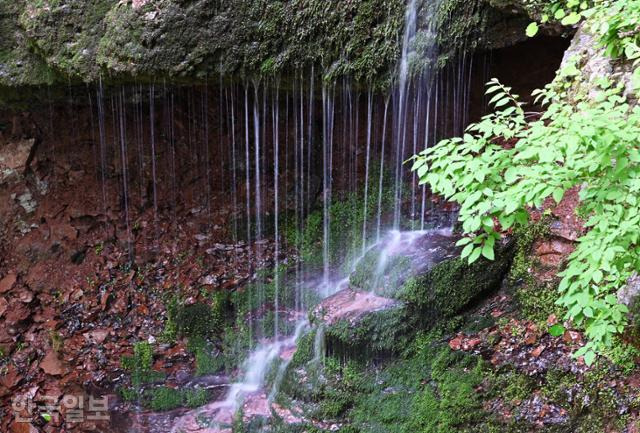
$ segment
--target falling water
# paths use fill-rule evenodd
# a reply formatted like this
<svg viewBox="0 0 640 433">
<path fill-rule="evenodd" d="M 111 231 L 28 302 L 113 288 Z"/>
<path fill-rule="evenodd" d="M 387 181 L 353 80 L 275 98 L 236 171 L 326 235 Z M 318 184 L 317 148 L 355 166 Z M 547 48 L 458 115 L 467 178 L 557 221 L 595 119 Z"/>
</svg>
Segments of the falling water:
<svg viewBox="0 0 640 433">
<path fill-rule="evenodd" d="M 104 97 L 104 92 L 101 78 L 99 81 L 97 93 L 97 103 L 98 115 L 99 135 L 100 161 L 100 173 L 102 190 L 103 210 L 106 213 L 107 203 L 106 180 L 106 154 L 107 148 L 105 126 Z"/>
<path fill-rule="evenodd" d="M 330 279 L 330 223 L 331 225 L 329 211 L 331 198 L 332 176 L 333 135 L 334 109 L 333 104 L 334 95 L 333 90 L 323 85 L 322 93 L 323 105 L 323 283 L 325 287 L 328 287 Z"/>
<path fill-rule="evenodd" d="M 378 194 L 377 219 L 376 238 L 376 242 L 379 242 L 381 233 L 382 219 L 382 199 L 383 195 L 384 173 L 385 168 L 384 164 L 385 158 L 385 144 L 387 132 L 387 118 L 389 99 L 387 98 L 384 103 L 383 127 L 381 140 L 380 163 L 379 175 Z"/>
<path fill-rule="evenodd" d="M 260 144 L 261 136 L 259 106 L 259 89 L 257 83 L 254 83 L 255 97 L 253 105 L 253 117 L 254 139 L 254 164 L 255 174 L 254 178 L 255 192 L 254 200 L 256 232 L 256 240 L 260 241 L 262 238 L 262 228 L 261 215 L 262 211 L 261 192 L 260 154 Z"/>
<path fill-rule="evenodd" d="M 473 60 L 463 56 L 443 72 L 430 67 L 416 77 L 411 72 L 411 57 L 415 54 L 414 40 L 418 31 L 434 36 L 436 1 L 419 14 L 417 0 L 409 1 L 397 79 L 391 95 L 379 95 L 372 89 L 358 89 L 346 76 L 340 85 L 321 80 L 321 99 L 313 86 L 320 85 L 313 69 L 295 72 L 292 85 L 280 88 L 279 81 L 224 86 L 221 79 L 218 91 L 209 91 L 209 85 L 158 89 L 151 83 L 145 93 L 139 84 L 133 90 L 135 107 L 129 108 L 124 87 L 112 99 L 111 119 L 105 109 L 105 90 L 99 81 L 96 91 L 98 142 L 96 146 L 105 212 L 108 206 L 108 172 L 113 157 L 120 171 L 123 210 L 130 252 L 133 246 L 130 222 L 136 191 L 131 182 L 140 181 L 140 199 L 142 203 L 145 177 L 153 190 L 146 190 L 146 201 L 152 198 L 154 219 L 161 220 L 165 210 L 172 209 L 174 226 L 178 227 L 179 201 L 189 171 L 193 171 L 194 195 L 206 205 L 209 221 L 216 211 L 215 197 L 229 195 L 233 242 L 237 244 L 244 229 L 247 248 L 257 251 L 266 268 L 272 270 L 275 295 L 268 311 L 273 313 L 273 339 L 267 340 L 268 331 L 254 333 L 253 315 L 237 318 L 238 326 L 250 327 L 251 338 L 264 337 L 247 357 L 239 377 L 218 407 L 235 411 L 245 397 L 265 386 L 265 376 L 276 361 L 279 369 L 269 395 L 273 399 L 289 361 L 279 361 L 283 350 L 294 347 L 298 337 L 311 328 L 305 319 L 296 318 L 294 334 L 282 332 L 288 323 L 284 313 L 304 314 L 306 291 L 316 288 L 322 298 L 348 285 L 348 276 L 334 268 L 336 231 L 341 221 L 332 219 L 332 204 L 348 194 L 362 200 L 363 218 L 355 223 L 354 251 L 342 251 L 363 257 L 375 246 L 385 245 L 378 261 L 377 274 L 382 274 L 390 257 L 422 236 L 429 225 L 430 200 L 427 190 L 419 186 L 415 174 L 409 175 L 403 160 L 450 132 L 462 129 L 466 123 Z M 297 258 L 280 259 L 289 246 L 286 229 L 290 223 L 300 236 L 308 223 L 307 216 L 317 211 L 321 217 L 322 268 L 304 264 Z M 325 353 L 323 327 L 317 329 L 314 343 L 315 361 L 321 362 Z M 273 259 L 259 243 L 270 238 L 268 212 L 273 212 Z M 294 285 L 281 276 L 281 266 L 295 266 Z M 265 288 L 258 283 L 259 291 L 247 295 L 266 304 Z M 401 232 L 403 217 L 410 216 L 412 232 Z M 295 290 L 293 306 L 285 304 L 286 290 Z M 426 54 L 435 61 L 435 38 L 426 38 L 434 42 Z M 321 274 L 321 282 L 315 286 L 307 283 Z M 393 205 L 387 204 L 388 193 L 393 193 Z M 427 23 L 418 30 L 418 19 Z M 408 201 L 403 210 L 404 190 Z M 137 159 L 131 146 L 137 145 Z M 217 123 L 218 131 L 208 130 Z M 134 120 L 127 123 L 127 112 Z M 249 279 L 256 279 L 253 268 Z"/>
<path fill-rule="evenodd" d="M 155 130 L 155 85 L 151 83 L 149 90 L 149 100 L 150 134 L 151 155 L 152 175 L 153 202 L 154 216 L 157 219 L 158 206 L 157 183 L 156 151 Z"/>
<path fill-rule="evenodd" d="M 274 103 L 272 106 L 273 137 L 274 155 L 274 170 L 273 174 L 274 178 L 274 238 L 275 242 L 274 255 L 274 280 L 275 302 L 274 335 L 277 342 L 279 331 L 279 316 L 280 312 L 279 301 L 280 282 L 279 257 L 280 252 L 279 213 L 279 177 L 280 173 L 279 164 L 280 155 L 279 150 L 279 114 L 278 110 L 279 106 L 279 89 L 276 83 Z"/>
<path fill-rule="evenodd" d="M 369 170 L 370 156 L 371 140 L 372 118 L 372 92 L 369 90 L 367 101 L 367 132 L 366 145 L 365 168 L 364 194 L 363 213 L 362 243 L 362 252 L 366 251 L 367 227 L 367 221 L 369 217 L 368 210 L 368 201 L 369 179 Z"/>
<path fill-rule="evenodd" d="M 128 172 L 128 162 L 127 151 L 125 113 L 125 95 L 124 88 L 120 89 L 118 103 L 120 139 L 122 183 L 122 201 L 124 209 L 127 241 L 127 246 L 129 254 L 129 260 L 133 260 L 133 247 L 131 239 L 131 234 L 129 210 Z"/>
</svg>

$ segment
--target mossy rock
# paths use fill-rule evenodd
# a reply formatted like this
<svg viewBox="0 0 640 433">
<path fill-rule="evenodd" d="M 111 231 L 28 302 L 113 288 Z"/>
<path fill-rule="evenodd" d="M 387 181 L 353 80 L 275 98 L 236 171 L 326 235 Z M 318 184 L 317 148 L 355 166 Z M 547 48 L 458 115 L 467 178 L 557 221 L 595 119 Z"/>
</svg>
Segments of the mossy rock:
<svg viewBox="0 0 640 433">
<path fill-rule="evenodd" d="M 381 241 L 378 246 L 370 250 L 358 263 L 354 271 L 350 276 L 350 286 L 367 291 L 372 291 L 377 295 L 393 298 L 397 298 L 398 290 L 411 278 L 428 272 L 432 267 L 441 262 L 456 256 L 459 252 L 459 248 L 455 246 L 458 237 L 447 235 L 435 229 L 416 236 L 415 232 L 391 233 L 388 238 Z"/>
<path fill-rule="evenodd" d="M 198 337 L 208 337 L 213 335 L 219 330 L 220 322 L 212 313 L 212 307 L 204 303 L 196 303 L 189 305 L 176 305 L 169 309 L 169 314 L 171 319 L 175 325 L 177 336 Z"/>
<path fill-rule="evenodd" d="M 358 288 L 369 291 L 373 291 L 377 294 L 383 296 L 392 296 L 399 286 L 400 288 L 411 274 L 411 261 L 408 257 L 399 256 L 393 257 L 386 263 L 381 271 L 378 269 L 379 265 L 379 255 L 377 250 L 373 250 L 366 254 L 349 278 L 351 285 Z"/>
<path fill-rule="evenodd" d="M 403 304 L 398 304 L 386 309 L 365 314 L 355 324 L 348 320 L 341 320 L 327 327 L 325 331 L 325 339 L 328 352 L 336 355 L 340 355 L 350 358 L 360 358 L 364 360 L 385 354 L 397 352 L 403 348 L 406 338 L 410 333 L 408 327 L 409 321 L 406 317 L 406 310 Z"/>
<path fill-rule="evenodd" d="M 470 265 L 467 260 L 457 258 L 444 261 L 436 265 L 425 273 L 412 278 L 406 282 L 397 294 L 397 298 L 405 302 L 408 310 L 408 316 L 416 321 L 416 325 L 423 327 L 429 327 L 439 320 L 451 317 L 460 312 L 484 295 L 498 288 L 509 270 L 513 254 L 513 243 L 509 241 L 496 247 L 496 259 L 492 261 L 482 258 Z"/>
</svg>

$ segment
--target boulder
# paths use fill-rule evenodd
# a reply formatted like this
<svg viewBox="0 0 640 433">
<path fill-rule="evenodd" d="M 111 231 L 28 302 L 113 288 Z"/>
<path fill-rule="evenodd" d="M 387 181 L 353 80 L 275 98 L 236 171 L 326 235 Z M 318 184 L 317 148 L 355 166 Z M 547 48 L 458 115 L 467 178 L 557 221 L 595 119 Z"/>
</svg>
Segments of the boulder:
<svg viewBox="0 0 640 433">
<path fill-rule="evenodd" d="M 353 352 L 350 348 L 362 348 L 364 353 L 371 351 L 381 352 L 392 351 L 396 349 L 401 336 L 406 333 L 406 321 L 404 317 L 405 309 L 403 303 L 396 300 L 382 297 L 370 292 L 363 292 L 347 288 L 326 299 L 315 308 L 312 314 L 314 320 L 323 326 L 328 350 L 335 352 Z"/>
<path fill-rule="evenodd" d="M 467 260 L 458 257 L 445 260 L 435 265 L 423 273 L 408 280 L 397 293 L 396 297 L 407 305 L 408 314 L 415 322 L 416 326 L 427 328 L 433 326 L 437 321 L 452 317 L 500 286 L 510 267 L 514 250 L 512 240 L 504 240 L 495 247 L 495 260 L 492 261 L 482 258 L 470 265 Z"/>
<path fill-rule="evenodd" d="M 459 258 L 459 249 L 455 245 L 458 237 L 435 231 L 396 233 L 368 252 L 356 268 L 350 279 L 353 288 L 347 288 L 326 299 L 316 307 L 312 315 L 315 321 L 323 325 L 328 350 L 350 356 L 355 353 L 386 353 L 401 350 L 406 340 L 416 329 L 428 329 L 441 320 L 445 320 L 459 313 L 491 291 L 499 287 L 509 269 L 513 252 L 512 242 L 505 241 L 496 246 L 496 259 L 492 261 L 481 259 L 472 264 Z"/>
<path fill-rule="evenodd" d="M 424 273 L 435 265 L 443 261 L 455 257 L 461 250 L 454 245 L 459 238 L 444 230 L 429 230 L 422 232 L 391 232 L 376 246 L 370 249 L 358 262 L 350 277 L 350 285 L 366 291 L 371 291 L 381 296 L 396 297 L 398 291 L 408 279 Z"/>
</svg>

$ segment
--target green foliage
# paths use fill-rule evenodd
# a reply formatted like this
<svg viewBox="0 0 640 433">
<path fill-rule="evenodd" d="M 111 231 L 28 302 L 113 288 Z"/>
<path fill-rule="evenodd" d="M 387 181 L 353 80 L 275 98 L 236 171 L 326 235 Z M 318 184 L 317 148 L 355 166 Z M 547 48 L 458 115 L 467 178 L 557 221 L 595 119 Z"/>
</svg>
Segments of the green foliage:
<svg viewBox="0 0 640 433">
<path fill-rule="evenodd" d="M 164 378 L 164 374 L 156 371 L 152 370 L 153 360 L 153 346 L 147 342 L 139 342 L 134 344 L 134 352 L 133 356 L 122 356 L 121 361 L 122 368 L 130 372 L 132 384 L 137 388 L 144 384 L 154 382 Z"/>
<path fill-rule="evenodd" d="M 566 318 L 584 327 L 589 343 L 575 353 L 584 356 L 588 365 L 594 361 L 596 351 L 611 346 L 616 333 L 622 332 L 627 323 L 627 308 L 617 303 L 615 293 L 627 280 L 640 263 L 640 234 L 636 229 L 640 216 L 640 204 L 636 198 L 640 186 L 640 152 L 637 147 L 640 137 L 640 107 L 630 107 L 621 95 L 622 88 L 602 79 L 600 92 L 595 100 L 579 101 L 575 106 L 559 102 L 553 85 L 538 93 L 539 97 L 549 103 L 548 110 L 540 120 L 527 123 L 524 111 L 516 95 L 493 79 L 487 92 L 493 95 L 492 102 L 499 110 L 469 127 L 464 137 L 445 140 L 417 156 L 414 163 L 423 183 L 429 183 L 434 191 L 461 205 L 460 214 L 463 230 L 471 235 L 460 242 L 465 245 L 462 255 L 472 262 L 480 256 L 490 257 L 495 242 L 500 236 L 499 231 L 528 224 L 528 208 L 540 208 L 545 200 L 550 198 L 559 203 L 567 190 L 580 185 L 581 213 L 589 218 L 585 224 L 590 230 L 580 239 L 575 252 L 571 254 L 559 288 L 561 296 L 557 303 L 568 310 Z"/>
</svg>

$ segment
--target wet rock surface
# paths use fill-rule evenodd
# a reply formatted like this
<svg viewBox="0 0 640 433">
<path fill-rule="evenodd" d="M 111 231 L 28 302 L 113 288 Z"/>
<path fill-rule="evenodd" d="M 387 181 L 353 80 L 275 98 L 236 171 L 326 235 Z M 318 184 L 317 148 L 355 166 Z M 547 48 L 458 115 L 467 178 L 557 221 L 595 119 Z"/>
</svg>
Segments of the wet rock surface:
<svg viewBox="0 0 640 433">
<path fill-rule="evenodd" d="M 323 300 L 314 310 L 313 315 L 324 324 L 328 326 L 332 325 L 340 321 L 348 321 L 350 325 L 356 326 L 363 316 L 401 305 L 398 301 L 381 297 L 369 292 L 362 292 L 347 288 Z"/>
</svg>

